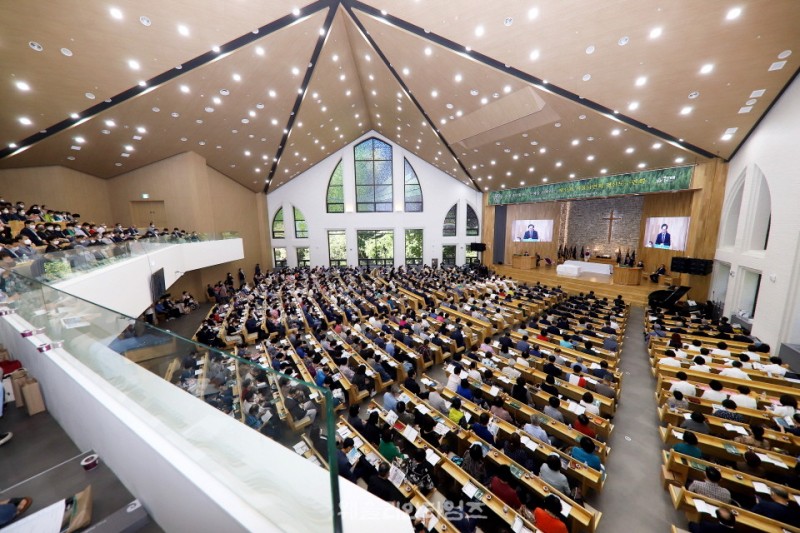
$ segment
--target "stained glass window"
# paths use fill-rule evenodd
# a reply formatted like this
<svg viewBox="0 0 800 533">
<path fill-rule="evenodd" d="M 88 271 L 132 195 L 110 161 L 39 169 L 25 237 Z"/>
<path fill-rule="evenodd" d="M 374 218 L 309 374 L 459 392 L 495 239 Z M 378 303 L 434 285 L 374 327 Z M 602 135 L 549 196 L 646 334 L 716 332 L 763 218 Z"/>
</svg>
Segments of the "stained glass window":
<svg viewBox="0 0 800 533">
<path fill-rule="evenodd" d="M 285 230 L 284 223 L 283 208 L 280 208 L 276 213 L 273 219 L 272 228 L 272 238 L 277 239 L 281 239 L 285 238 Z"/>
<path fill-rule="evenodd" d="M 423 212 L 423 196 L 419 180 L 414 170 L 408 161 L 404 158 L 404 200 L 405 204 L 404 208 L 405 212 Z"/>
<path fill-rule="evenodd" d="M 375 138 L 370 138 L 354 147 L 355 159 L 356 207 L 356 212 L 393 212 L 392 171 L 392 147 L 388 144 Z"/>
<path fill-rule="evenodd" d="M 326 203 L 327 213 L 344 213 L 344 196 L 343 177 L 342 160 L 340 160 L 336 166 L 330 178 L 327 190 Z"/>
<path fill-rule="evenodd" d="M 443 231 L 443 237 L 452 237 L 456 236 L 457 222 L 457 204 L 454 204 L 451 208 L 447 213 L 444 220 Z"/>
</svg>

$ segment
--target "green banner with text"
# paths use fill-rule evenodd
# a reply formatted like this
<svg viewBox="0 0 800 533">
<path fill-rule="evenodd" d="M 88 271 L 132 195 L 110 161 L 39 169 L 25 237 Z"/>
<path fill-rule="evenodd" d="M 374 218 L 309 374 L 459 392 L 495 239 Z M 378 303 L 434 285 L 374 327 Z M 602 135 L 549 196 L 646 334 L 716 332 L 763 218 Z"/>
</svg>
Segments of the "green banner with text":
<svg viewBox="0 0 800 533">
<path fill-rule="evenodd" d="M 602 197 L 684 190 L 689 189 L 693 173 L 693 166 L 685 166 L 671 168 L 630 173 L 536 186 L 494 191 L 489 193 L 489 205 L 501 205 Z"/>
</svg>

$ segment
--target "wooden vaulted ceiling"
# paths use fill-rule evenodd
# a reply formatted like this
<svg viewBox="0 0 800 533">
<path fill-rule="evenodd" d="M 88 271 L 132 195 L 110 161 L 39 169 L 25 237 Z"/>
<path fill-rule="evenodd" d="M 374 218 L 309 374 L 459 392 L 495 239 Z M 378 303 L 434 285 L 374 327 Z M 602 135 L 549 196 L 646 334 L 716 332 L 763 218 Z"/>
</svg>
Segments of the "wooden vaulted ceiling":
<svg viewBox="0 0 800 533">
<path fill-rule="evenodd" d="M 254 191 L 276 188 L 368 131 L 375 130 L 459 180 L 485 190 L 575 179 L 731 157 L 797 72 L 800 12 L 795 0 L 716 2 L 699 6 L 690 0 L 618 0 L 613 2 L 518 0 L 489 4 L 480 0 L 338 1 L 181 0 L 120 3 L 90 0 L 55 0 L 51 2 L 5 2 L 0 7 L 0 168 L 62 165 L 107 179 L 190 149 L 202 155 L 211 166 Z"/>
</svg>

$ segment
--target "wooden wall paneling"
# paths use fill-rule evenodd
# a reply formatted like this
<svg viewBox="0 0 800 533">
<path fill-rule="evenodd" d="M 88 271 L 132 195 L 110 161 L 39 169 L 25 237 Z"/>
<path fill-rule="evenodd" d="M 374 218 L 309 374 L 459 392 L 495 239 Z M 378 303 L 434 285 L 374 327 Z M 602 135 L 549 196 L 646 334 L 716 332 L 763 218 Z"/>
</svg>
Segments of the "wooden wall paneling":
<svg viewBox="0 0 800 533">
<path fill-rule="evenodd" d="M 637 261 L 644 261 L 644 272 L 653 272 L 661 263 L 665 264 L 669 273 L 672 257 L 682 257 L 687 255 L 686 251 L 669 250 L 654 248 L 647 248 L 643 246 L 643 237 L 645 233 L 646 219 L 653 217 L 679 217 L 691 215 L 692 198 L 696 191 L 683 191 L 674 193 L 663 193 L 646 195 L 642 211 L 639 245 L 637 247 Z M 691 219 L 689 227 L 689 237 L 687 242 L 691 241 L 695 221 Z"/>
<path fill-rule="evenodd" d="M 495 207 L 488 204 L 489 198 L 489 194 L 483 194 L 483 207 L 482 226 L 481 241 L 486 244 L 486 249 L 483 253 L 483 264 L 490 265 L 493 263 L 492 259 L 493 255 L 494 241 L 493 237 L 495 224 Z"/>
</svg>

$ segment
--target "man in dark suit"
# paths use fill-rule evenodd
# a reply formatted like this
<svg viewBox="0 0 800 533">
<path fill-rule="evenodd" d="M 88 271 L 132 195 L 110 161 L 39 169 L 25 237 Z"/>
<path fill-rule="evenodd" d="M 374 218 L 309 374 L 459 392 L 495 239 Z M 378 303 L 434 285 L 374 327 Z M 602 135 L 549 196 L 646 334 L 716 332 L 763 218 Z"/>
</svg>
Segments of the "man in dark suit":
<svg viewBox="0 0 800 533">
<path fill-rule="evenodd" d="M 457 326 L 453 331 L 449 337 L 455 341 L 458 348 L 464 347 L 465 345 L 463 334 L 460 326 Z"/>
<path fill-rule="evenodd" d="M 663 275 L 667 272 L 664 264 L 661 264 L 650 276 L 651 281 L 655 282 L 653 283 L 658 283 L 658 281 L 659 275 Z"/>
<path fill-rule="evenodd" d="M 25 226 L 20 232 L 19 235 L 26 237 L 31 240 L 34 246 L 40 246 L 45 244 L 44 242 L 35 230 L 35 223 L 31 222 L 27 222 Z"/>
<path fill-rule="evenodd" d="M 671 247 L 671 237 L 668 231 L 668 224 L 661 224 L 661 231 L 656 238 L 655 245 L 662 245 L 667 247 Z"/>
<path fill-rule="evenodd" d="M 539 238 L 538 233 L 535 229 L 534 225 L 530 224 L 529 226 L 528 224 L 528 230 L 524 233 L 523 238 L 523 240 L 538 240 Z"/>
</svg>

